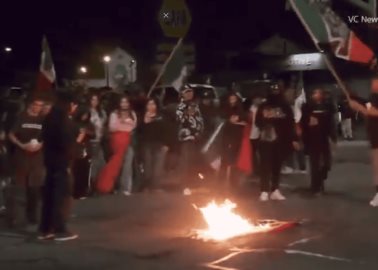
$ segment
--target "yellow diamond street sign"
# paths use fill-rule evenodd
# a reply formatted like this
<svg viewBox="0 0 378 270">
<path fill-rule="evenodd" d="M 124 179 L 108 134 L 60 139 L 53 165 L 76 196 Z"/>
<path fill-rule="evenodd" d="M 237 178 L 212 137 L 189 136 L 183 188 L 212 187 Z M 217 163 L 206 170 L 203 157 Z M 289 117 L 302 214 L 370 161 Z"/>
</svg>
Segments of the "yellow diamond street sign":
<svg viewBox="0 0 378 270">
<path fill-rule="evenodd" d="M 159 12 L 159 20 L 160 24 L 165 36 L 170 37 L 183 38 L 187 33 L 190 27 L 191 21 L 191 16 L 188 8 L 186 4 L 185 0 L 164 0 L 161 8 Z"/>
</svg>

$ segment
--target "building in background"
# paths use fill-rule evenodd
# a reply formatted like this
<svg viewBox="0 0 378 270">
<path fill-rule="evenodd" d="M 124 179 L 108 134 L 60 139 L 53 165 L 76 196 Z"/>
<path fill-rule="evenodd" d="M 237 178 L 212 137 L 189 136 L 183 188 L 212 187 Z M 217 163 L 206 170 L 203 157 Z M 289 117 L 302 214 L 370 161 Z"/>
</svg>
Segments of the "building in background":
<svg viewBox="0 0 378 270">
<path fill-rule="evenodd" d="M 98 77 L 93 77 L 89 71 L 88 75 L 83 76 L 80 79 L 80 84 L 84 84 L 88 87 L 99 88 L 108 86 L 114 89 L 122 89 L 133 83 L 135 83 L 137 79 L 137 62 L 135 58 L 129 53 L 122 49 L 117 47 L 114 51 L 108 54 L 110 60 L 108 63 L 104 62 L 102 75 Z"/>
</svg>

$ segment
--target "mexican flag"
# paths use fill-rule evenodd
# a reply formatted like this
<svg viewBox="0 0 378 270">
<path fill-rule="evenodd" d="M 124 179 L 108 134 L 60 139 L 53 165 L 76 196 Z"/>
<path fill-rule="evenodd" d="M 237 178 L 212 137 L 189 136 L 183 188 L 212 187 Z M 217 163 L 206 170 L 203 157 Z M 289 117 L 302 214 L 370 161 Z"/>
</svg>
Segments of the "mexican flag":
<svg viewBox="0 0 378 270">
<path fill-rule="evenodd" d="M 332 49 L 336 57 L 351 61 L 362 63 L 370 63 L 374 58 L 374 52 L 356 36 L 354 32 L 349 29 L 347 25 L 332 9 L 330 0 L 289 0 L 292 7 L 315 43 L 317 43 L 321 48 L 323 44 Z"/>
<path fill-rule="evenodd" d="M 184 82 L 188 74 L 186 64 L 184 48 L 181 45 L 176 51 L 173 56 L 171 60 L 168 64 L 165 71 L 161 79 L 162 83 L 166 85 L 172 85 L 176 90 L 180 90 L 180 89 L 184 84 Z"/>
<path fill-rule="evenodd" d="M 46 37 L 43 37 L 42 44 L 42 49 L 40 66 L 36 87 L 36 91 L 47 91 L 51 90 L 56 79 L 56 75 L 50 49 Z"/>
</svg>

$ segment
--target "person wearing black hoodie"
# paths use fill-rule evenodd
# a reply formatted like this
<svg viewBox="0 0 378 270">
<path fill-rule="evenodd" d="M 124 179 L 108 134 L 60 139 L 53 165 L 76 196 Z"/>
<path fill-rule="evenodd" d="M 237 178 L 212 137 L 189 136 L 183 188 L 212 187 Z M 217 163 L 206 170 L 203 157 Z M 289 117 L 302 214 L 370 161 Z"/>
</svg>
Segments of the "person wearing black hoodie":
<svg viewBox="0 0 378 270">
<path fill-rule="evenodd" d="M 45 119 L 42 131 L 42 137 L 44 144 L 44 153 L 46 172 L 45 184 L 43 188 L 42 213 L 41 221 L 39 229 L 40 235 L 37 239 L 44 240 L 54 239 L 57 241 L 63 241 L 75 239 L 79 236 L 69 232 L 66 225 L 67 219 L 70 214 L 70 209 L 72 194 L 72 180 L 71 169 L 72 163 L 75 157 L 76 146 L 77 142 L 82 140 L 86 135 L 79 132 L 73 121 L 72 116 L 77 109 L 78 103 L 73 94 L 67 91 L 59 93 L 57 102 Z"/>
<path fill-rule="evenodd" d="M 337 137 L 334 120 L 334 114 L 332 109 L 325 101 L 324 93 L 322 89 L 316 89 L 312 92 L 311 101 L 305 104 L 302 108 L 302 112 L 301 125 L 303 133 L 303 139 L 305 151 L 310 157 L 311 177 L 311 191 L 316 195 L 321 194 L 324 190 L 324 182 L 328 177 L 328 173 L 331 168 L 331 149 L 330 140 L 334 143 L 336 143 Z"/>
<path fill-rule="evenodd" d="M 281 168 L 284 161 L 294 148 L 299 150 L 299 145 L 295 130 L 295 124 L 293 112 L 289 104 L 284 99 L 282 93 L 284 89 L 282 85 L 277 84 L 272 86 L 268 95 L 266 102 L 261 104 L 256 114 L 255 124 L 260 130 L 260 147 L 259 145 L 261 168 L 261 190 L 260 201 L 265 201 L 269 200 L 269 192 L 271 192 L 270 199 L 279 201 L 287 199 L 281 194 L 279 189 Z"/>
</svg>

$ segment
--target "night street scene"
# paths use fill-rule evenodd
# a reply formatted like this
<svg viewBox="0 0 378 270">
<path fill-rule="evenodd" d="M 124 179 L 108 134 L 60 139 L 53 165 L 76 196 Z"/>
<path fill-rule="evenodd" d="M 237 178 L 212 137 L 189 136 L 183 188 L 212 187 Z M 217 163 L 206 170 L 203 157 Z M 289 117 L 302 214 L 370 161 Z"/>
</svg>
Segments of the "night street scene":
<svg viewBox="0 0 378 270">
<path fill-rule="evenodd" d="M 350 270 L 378 270 L 378 0 L 132 0 L 116 1 L 7 1 L 3 3 L 0 26 L 0 270 L 58 269 L 123 270 L 194 270 L 198 269 L 237 270 Z"/>
</svg>

